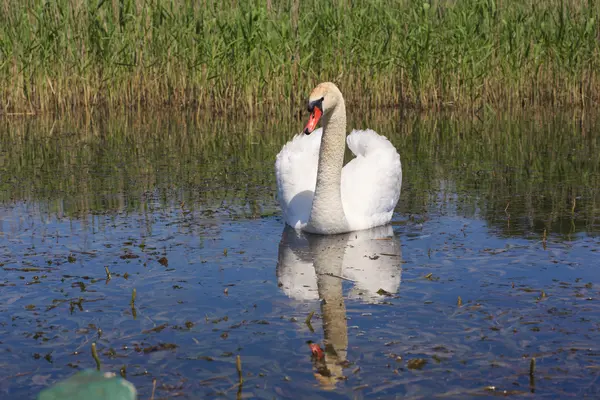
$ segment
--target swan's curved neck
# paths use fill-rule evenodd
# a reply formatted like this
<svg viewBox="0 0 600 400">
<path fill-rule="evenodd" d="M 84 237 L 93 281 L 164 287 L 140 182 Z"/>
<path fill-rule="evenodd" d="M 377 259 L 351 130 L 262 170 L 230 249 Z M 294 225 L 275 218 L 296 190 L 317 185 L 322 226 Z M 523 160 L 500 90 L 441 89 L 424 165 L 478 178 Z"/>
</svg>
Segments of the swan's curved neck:
<svg viewBox="0 0 600 400">
<path fill-rule="evenodd" d="M 316 187 L 314 195 L 310 218 L 307 226 L 309 231 L 324 233 L 335 233 L 344 232 L 347 227 L 347 221 L 344 213 L 341 195 L 341 176 L 344 158 L 346 131 L 346 114 L 344 102 L 340 95 L 338 103 L 329 115 L 323 117 L 323 131 L 320 148 Z"/>
</svg>

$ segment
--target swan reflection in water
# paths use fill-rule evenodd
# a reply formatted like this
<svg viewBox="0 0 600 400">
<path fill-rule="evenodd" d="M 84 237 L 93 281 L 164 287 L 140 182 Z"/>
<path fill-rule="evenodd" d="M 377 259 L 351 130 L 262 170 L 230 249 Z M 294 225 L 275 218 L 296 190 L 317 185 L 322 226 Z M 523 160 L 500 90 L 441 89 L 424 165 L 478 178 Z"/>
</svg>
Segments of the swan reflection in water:
<svg viewBox="0 0 600 400">
<path fill-rule="evenodd" d="M 278 284 L 287 296 L 300 302 L 321 300 L 321 312 L 323 324 L 325 352 L 323 358 L 317 361 L 317 371 L 314 375 L 324 388 L 333 389 L 337 381 L 343 378 L 343 366 L 346 362 L 348 342 L 346 311 L 342 287 L 343 280 L 354 285 L 346 297 L 369 303 L 377 303 L 386 299 L 385 293 L 381 294 L 381 289 L 390 293 L 397 293 L 401 282 L 401 246 L 398 238 L 394 236 L 392 227 L 388 225 L 366 230 L 334 235 L 315 235 L 303 233 L 286 226 L 279 245 L 277 272 Z"/>
</svg>

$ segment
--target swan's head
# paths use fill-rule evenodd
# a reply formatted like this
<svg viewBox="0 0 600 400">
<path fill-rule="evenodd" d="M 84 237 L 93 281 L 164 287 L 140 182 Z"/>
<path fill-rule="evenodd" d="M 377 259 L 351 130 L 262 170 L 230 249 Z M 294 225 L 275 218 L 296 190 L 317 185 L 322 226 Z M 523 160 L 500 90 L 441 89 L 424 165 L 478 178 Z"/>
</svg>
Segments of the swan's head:
<svg viewBox="0 0 600 400">
<path fill-rule="evenodd" d="M 324 115 L 328 115 L 337 105 L 341 101 L 342 97 L 340 90 L 338 89 L 336 85 L 330 82 L 325 82 L 318 85 L 311 93 L 308 102 L 308 110 L 310 114 L 309 120 L 303 132 L 308 135 L 314 131 L 320 119 Z"/>
</svg>

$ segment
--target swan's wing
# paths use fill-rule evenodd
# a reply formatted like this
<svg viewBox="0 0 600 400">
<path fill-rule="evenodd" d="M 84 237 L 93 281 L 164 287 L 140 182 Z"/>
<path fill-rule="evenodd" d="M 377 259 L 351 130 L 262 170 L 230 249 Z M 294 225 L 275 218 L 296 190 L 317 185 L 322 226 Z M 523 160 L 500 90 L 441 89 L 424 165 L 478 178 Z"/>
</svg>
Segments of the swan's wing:
<svg viewBox="0 0 600 400">
<path fill-rule="evenodd" d="M 315 188 L 319 154 L 322 132 L 321 127 L 309 135 L 299 134 L 285 145 L 277 156 L 275 166 L 279 202 L 286 221 L 290 226 L 299 229 L 308 222 Z"/>
<path fill-rule="evenodd" d="M 402 173 L 400 157 L 397 151 L 387 138 L 379 135 L 374 130 L 354 130 L 347 138 L 348 147 L 357 156 L 342 169 L 342 199 L 345 213 L 350 225 L 356 229 L 365 229 L 387 223 L 390 219 L 400 195 L 402 179 Z"/>
</svg>

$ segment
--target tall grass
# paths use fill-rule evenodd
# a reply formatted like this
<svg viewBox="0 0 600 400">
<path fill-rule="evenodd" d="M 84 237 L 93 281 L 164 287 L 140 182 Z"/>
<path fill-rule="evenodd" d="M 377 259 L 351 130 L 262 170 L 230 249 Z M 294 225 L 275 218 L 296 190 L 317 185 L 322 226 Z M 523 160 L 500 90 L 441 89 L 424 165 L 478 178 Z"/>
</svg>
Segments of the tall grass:
<svg viewBox="0 0 600 400">
<path fill-rule="evenodd" d="M 428 108 L 451 106 L 459 108 L 545 106 L 587 106 L 600 101 L 599 2 L 572 0 L 425 0 L 375 0 L 371 1 L 265 0 L 177 0 L 3 0 L 0 6 L 0 112 L 59 112 L 93 108 L 124 109 L 172 106 L 252 113 L 279 110 L 287 112 L 300 106 L 315 83 L 328 79 L 339 84 L 350 103 L 373 107 L 406 105 Z"/>
</svg>

